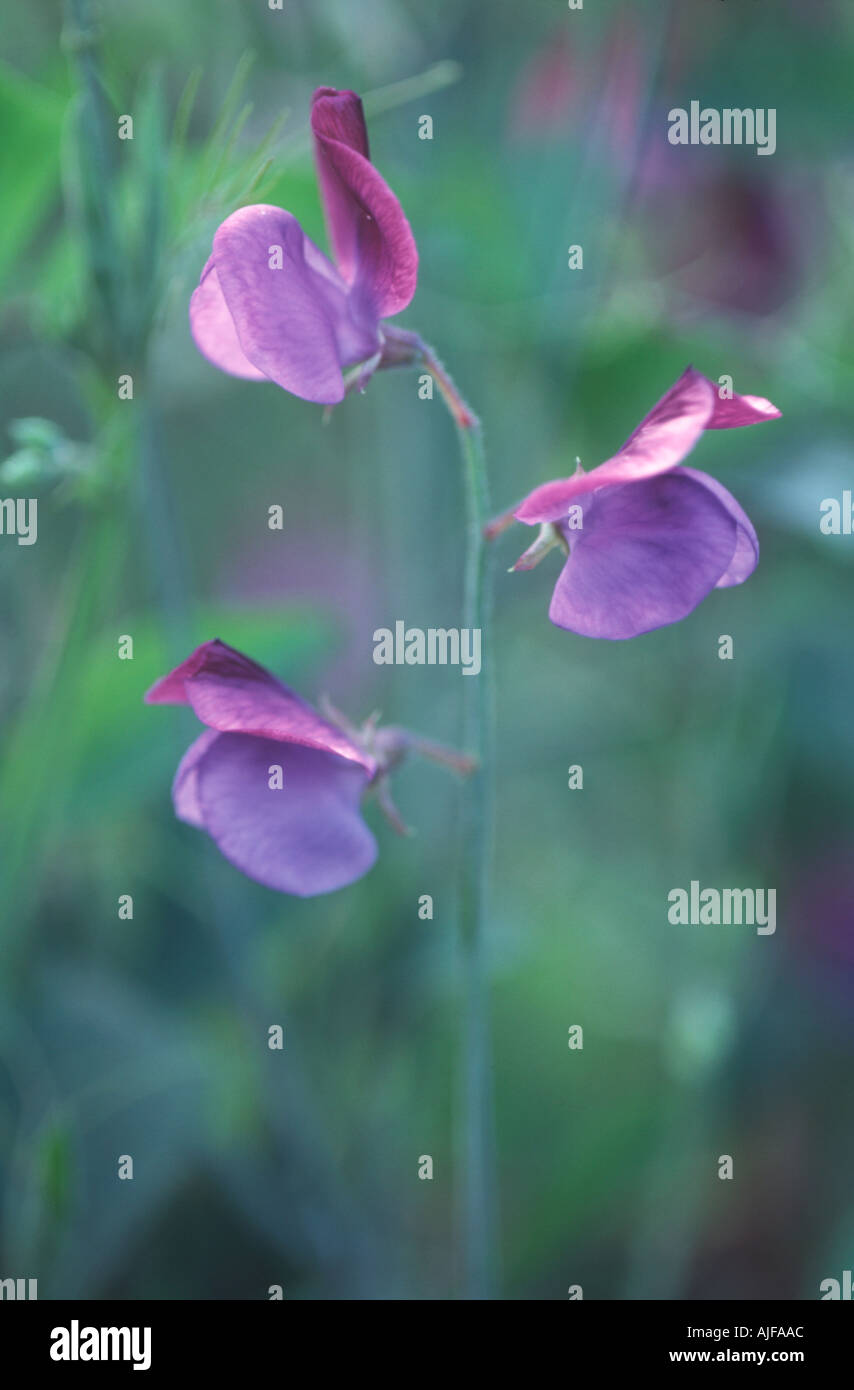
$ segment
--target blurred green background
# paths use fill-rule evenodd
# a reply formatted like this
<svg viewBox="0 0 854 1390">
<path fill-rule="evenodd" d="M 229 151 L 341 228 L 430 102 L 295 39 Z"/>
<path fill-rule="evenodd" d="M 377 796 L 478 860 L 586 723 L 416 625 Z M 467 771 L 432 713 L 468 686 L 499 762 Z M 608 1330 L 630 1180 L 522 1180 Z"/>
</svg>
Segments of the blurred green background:
<svg viewBox="0 0 854 1390">
<path fill-rule="evenodd" d="M 503 1298 L 560 1299 L 577 1283 L 587 1298 L 815 1298 L 854 1258 L 854 982 L 852 538 L 819 532 L 819 502 L 852 486 L 854 157 L 849 120 L 854 14 L 845 2 L 608 1 L 571 12 L 562 0 L 290 0 L 276 13 L 262 0 L 106 0 L 96 8 L 35 1 L 3 12 L 0 76 L 0 421 L 4 434 L 0 495 L 40 497 L 37 545 L 0 538 L 0 962 L 0 1277 L 38 1277 L 40 1298 L 263 1298 L 274 1284 L 289 1298 L 454 1298 L 461 1290 L 456 1212 L 460 989 L 453 902 L 457 786 L 435 766 L 409 764 L 397 778 L 396 799 L 417 836 L 401 841 L 368 809 L 382 847 L 377 867 L 355 887 L 308 902 L 278 896 L 240 877 L 204 835 L 174 820 L 168 787 L 196 725 L 189 711 L 143 707 L 144 689 L 198 643 L 216 635 L 260 660 L 311 700 L 323 689 L 355 718 L 371 711 L 450 744 L 458 739 L 461 674 L 453 668 L 375 667 L 375 627 L 459 625 L 463 521 L 455 438 L 440 401 L 419 401 L 416 373 L 384 372 L 331 416 L 276 389 L 223 377 L 192 346 L 185 311 L 219 221 L 243 201 L 277 202 L 326 246 L 308 139 L 309 95 L 321 83 L 364 93 L 375 162 L 401 198 L 420 247 L 419 293 L 401 321 L 433 343 L 484 422 L 496 512 L 540 482 L 606 459 L 688 363 L 778 404 L 782 422 L 704 437 L 690 462 L 722 479 L 756 522 L 762 562 L 745 587 L 715 593 L 683 623 L 624 644 L 596 643 L 555 629 L 546 618 L 556 558 L 527 576 L 504 573 L 531 537 L 519 527 L 499 541 L 493 639 L 498 717 L 494 902 L 489 938 Z M 777 108 L 777 153 L 667 146 L 667 110 L 690 103 Z M 666 894 L 690 883 L 777 888 L 778 931 L 669 925 Z M 115 139 L 120 114 L 134 116 L 134 141 Z M 271 504 L 285 506 L 285 531 L 267 530 Z M 568 765 L 584 766 L 584 791 L 567 789 Z M 134 375 L 134 400 L 117 399 L 119 374 Z M 718 1155 L 734 1156 L 734 1181 L 718 1180 Z M 121 634 L 134 636 L 134 661 L 116 659 Z M 734 637 L 734 661 L 718 660 L 719 634 Z M 584 271 L 567 269 L 569 245 L 583 245 Z M 434 1157 L 434 1181 L 418 1180 L 419 1155 Z M 283 1052 L 266 1048 L 273 1023 L 285 1028 Z M 119 895 L 133 894 L 133 920 L 118 920 Z M 134 1157 L 134 1181 L 117 1180 L 122 1154 Z M 423 893 L 434 895 L 434 921 L 416 915 Z M 583 1052 L 566 1046 L 572 1024 L 584 1026 Z M 417 138 L 420 115 L 433 116 L 433 141 Z"/>
</svg>

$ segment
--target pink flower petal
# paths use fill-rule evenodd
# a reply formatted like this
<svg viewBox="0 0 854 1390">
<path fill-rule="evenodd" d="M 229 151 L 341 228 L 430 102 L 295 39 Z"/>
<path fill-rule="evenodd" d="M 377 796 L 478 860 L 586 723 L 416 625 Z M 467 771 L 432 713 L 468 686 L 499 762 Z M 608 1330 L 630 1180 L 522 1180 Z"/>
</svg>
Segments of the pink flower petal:
<svg viewBox="0 0 854 1390">
<path fill-rule="evenodd" d="M 186 661 L 156 683 L 144 696 L 148 703 L 189 703 L 199 719 L 211 729 L 224 733 L 243 733 L 324 750 L 359 765 L 372 777 L 377 764 L 341 731 L 323 719 L 306 703 L 263 668 L 239 652 L 216 639 L 197 648 Z"/>
<path fill-rule="evenodd" d="M 720 400 L 717 386 L 690 366 L 638 426 L 615 456 L 590 471 L 545 484 L 535 489 L 514 512 L 516 519 L 527 524 L 561 521 L 575 498 L 604 486 L 619 485 L 651 477 L 675 467 L 693 448 L 704 429 L 743 426 L 779 416 L 780 412 L 769 402 L 759 397 L 734 395 L 731 400 Z"/>
<path fill-rule="evenodd" d="M 380 318 L 396 314 L 409 304 L 416 289 L 418 256 L 414 237 L 399 201 L 371 163 L 361 100 L 355 93 L 320 87 L 314 94 L 311 117 L 317 168 L 329 234 L 339 271 L 361 304 Z"/>
<path fill-rule="evenodd" d="M 721 399 L 715 387 L 715 402 L 713 415 L 705 427 L 709 429 L 719 429 L 748 426 L 771 419 L 781 418 L 781 411 L 766 399 L 758 396 L 734 394 L 731 399 Z"/>
<path fill-rule="evenodd" d="M 234 323 L 223 296 L 213 256 L 211 256 L 203 270 L 199 285 L 193 293 L 190 303 L 190 323 L 192 335 L 199 350 L 214 366 L 234 376 L 252 380 L 268 380 L 266 376 L 248 360 L 241 348 Z"/>
<path fill-rule="evenodd" d="M 190 310 L 193 333 L 202 351 L 218 365 L 235 358 L 235 346 L 256 371 L 295 395 L 316 403 L 335 404 L 345 396 L 342 369 L 370 358 L 380 346 L 377 321 L 361 310 L 332 264 L 304 234 L 295 217 L 280 208 L 261 204 L 239 209 L 221 224 L 214 237 L 212 260 L 231 329 L 204 283 L 194 295 Z M 218 327 L 224 332 L 223 345 L 215 337 Z M 280 247 L 281 267 L 276 264 Z"/>
<path fill-rule="evenodd" d="M 172 786 L 173 805 L 178 818 L 194 827 L 204 829 L 204 819 L 198 797 L 197 769 L 200 760 L 221 735 L 214 730 L 206 729 L 188 748 L 179 765 Z"/>
</svg>

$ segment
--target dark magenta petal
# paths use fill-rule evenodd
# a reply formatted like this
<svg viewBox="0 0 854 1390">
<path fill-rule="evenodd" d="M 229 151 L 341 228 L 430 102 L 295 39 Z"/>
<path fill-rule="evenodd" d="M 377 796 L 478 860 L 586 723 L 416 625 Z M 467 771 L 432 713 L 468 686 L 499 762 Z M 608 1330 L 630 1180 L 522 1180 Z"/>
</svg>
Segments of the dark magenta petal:
<svg viewBox="0 0 854 1390">
<path fill-rule="evenodd" d="M 715 586 L 719 588 L 735 586 L 745 581 L 755 569 L 759 558 L 759 544 L 757 535 L 752 523 L 734 497 L 720 482 L 705 473 L 686 467 L 680 467 L 673 472 L 688 476 L 709 489 L 725 507 L 736 523 L 737 529 L 736 549 L 727 569 Z"/>
<path fill-rule="evenodd" d="M 301 398 L 318 403 L 335 404 L 345 395 L 342 369 L 370 358 L 379 348 L 378 322 L 355 300 L 335 268 L 303 232 L 295 218 L 283 209 L 261 204 L 239 209 L 222 223 L 214 236 L 213 253 L 190 303 L 190 325 L 198 347 L 215 365 L 241 376 L 251 375 L 246 366 Z"/>
<path fill-rule="evenodd" d="M 759 397 L 733 395 L 731 400 L 719 400 L 718 387 L 690 366 L 640 424 L 615 456 L 587 473 L 580 472 L 568 478 L 544 484 L 533 491 L 514 512 L 516 519 L 529 524 L 561 521 L 576 498 L 606 486 L 619 485 L 655 476 L 673 468 L 691 451 L 704 429 L 743 426 L 779 416 L 780 412 L 769 402 Z"/>
<path fill-rule="evenodd" d="M 617 640 L 626 639 L 682 619 L 717 585 L 735 556 L 739 529 L 735 518 L 711 489 L 679 469 L 632 485 L 605 489 L 583 503 L 583 529 L 568 533 L 572 551 L 557 582 L 548 614 L 555 624 L 585 636 Z"/>
<path fill-rule="evenodd" d="M 376 763 L 340 730 L 322 718 L 304 701 L 256 663 L 217 639 L 198 647 L 186 661 L 156 683 L 145 695 L 147 703 L 187 703 L 209 728 L 224 733 L 244 733 L 327 751 L 342 759 L 359 764 L 370 777 L 376 770 Z"/>
<path fill-rule="evenodd" d="M 247 876 L 276 891 L 303 896 L 332 892 L 360 878 L 371 868 L 377 856 L 376 840 L 358 812 L 368 775 L 363 767 L 317 749 L 239 734 L 220 734 L 195 763 L 198 804 L 204 826 L 226 858 Z M 282 788 L 270 788 L 270 767 L 282 769 Z"/>
<path fill-rule="evenodd" d="M 329 238 L 339 271 L 349 285 L 355 280 L 359 262 L 359 237 L 362 218 L 358 205 L 354 205 L 349 186 L 339 173 L 327 153 L 327 147 L 332 141 L 368 161 L 370 157 L 366 124 L 361 100 L 356 93 L 320 87 L 315 91 L 312 101 L 311 118 L 317 173 L 326 219 Z"/>
<path fill-rule="evenodd" d="M 339 271 L 360 304 L 380 318 L 398 313 L 410 303 L 416 289 L 418 256 L 413 234 L 399 201 L 371 163 L 361 100 L 355 93 L 320 87 L 314 94 L 311 117 L 318 174 L 329 233 Z"/>
</svg>

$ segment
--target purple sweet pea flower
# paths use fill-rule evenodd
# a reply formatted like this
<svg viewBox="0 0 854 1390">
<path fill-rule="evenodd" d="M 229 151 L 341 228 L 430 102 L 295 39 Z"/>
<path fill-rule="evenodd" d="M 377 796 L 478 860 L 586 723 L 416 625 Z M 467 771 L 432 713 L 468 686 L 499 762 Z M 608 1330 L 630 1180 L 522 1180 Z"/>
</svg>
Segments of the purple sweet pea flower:
<svg viewBox="0 0 854 1390">
<path fill-rule="evenodd" d="M 375 864 L 377 842 L 360 814 L 361 801 L 369 785 L 376 789 L 380 806 L 398 830 L 404 830 L 387 791 L 387 774 L 410 749 L 463 773 L 472 771 L 472 760 L 392 727 L 377 730 L 372 719 L 359 731 L 334 712 L 327 720 L 258 664 L 217 639 L 199 646 L 181 665 L 155 683 L 145 696 L 146 703 L 189 704 L 207 728 L 188 749 L 177 770 L 172 789 L 174 809 L 180 819 L 209 833 L 224 856 L 247 876 L 277 891 L 305 897 L 334 891 L 362 877 Z"/>
<path fill-rule="evenodd" d="M 540 527 L 539 537 L 513 568 L 530 569 L 553 547 L 560 546 L 568 556 L 554 591 L 548 615 L 554 624 L 585 636 L 621 640 L 679 621 L 694 609 L 713 588 L 741 584 L 758 564 L 759 545 L 751 521 L 728 491 L 712 477 L 681 464 L 704 430 L 746 426 L 781 415 L 765 398 L 735 395 L 722 400 L 714 383 L 689 367 L 635 430 L 616 455 L 587 474 L 579 469 L 572 477 L 539 486 L 512 511 L 487 527 L 487 535 L 496 535 L 514 520 Z"/>
<path fill-rule="evenodd" d="M 291 213 L 266 204 L 247 206 L 231 214 L 215 232 L 212 251 L 190 303 L 190 327 L 200 352 L 226 373 L 253 380 L 270 380 L 307 401 L 331 405 L 341 402 L 347 390 L 343 370 L 360 364 L 359 385 L 383 362 L 384 335 L 381 320 L 405 309 L 415 293 L 418 258 L 412 231 L 397 199 L 371 163 L 361 99 L 353 92 L 319 88 L 313 96 L 311 120 L 318 177 L 335 264 L 307 237 Z"/>
</svg>

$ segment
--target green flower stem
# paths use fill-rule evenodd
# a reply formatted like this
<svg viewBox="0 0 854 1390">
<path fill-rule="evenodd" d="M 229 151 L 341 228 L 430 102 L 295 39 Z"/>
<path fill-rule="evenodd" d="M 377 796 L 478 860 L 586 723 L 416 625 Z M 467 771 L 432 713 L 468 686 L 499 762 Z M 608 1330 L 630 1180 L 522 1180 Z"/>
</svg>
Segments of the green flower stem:
<svg viewBox="0 0 854 1390">
<path fill-rule="evenodd" d="M 94 638 L 106 618 L 108 599 L 115 585 L 116 555 L 122 554 L 126 544 L 125 525 L 109 510 L 86 516 L 79 522 L 34 681 L 7 743 L 0 773 L 0 823 L 3 829 L 3 853 L 0 865 L 0 899 L 4 905 L 0 929 L 4 962 L 0 992 L 19 990 L 25 965 L 30 913 L 43 885 L 42 870 L 45 848 L 56 829 L 57 809 L 68 794 L 76 754 L 68 730 L 78 727 L 86 703 L 88 662 Z"/>
<path fill-rule="evenodd" d="M 136 475 L 136 500 L 142 518 L 141 527 L 146 539 L 152 588 L 161 617 L 169 655 L 178 663 L 191 648 L 193 634 L 192 607 L 184 557 L 168 482 L 165 453 L 159 414 L 151 399 L 151 388 L 147 376 L 139 373 L 143 397 L 138 406 L 136 441 L 137 466 Z"/>
<path fill-rule="evenodd" d="M 485 954 L 492 827 L 493 713 L 491 656 L 488 635 L 490 592 L 490 554 L 483 535 L 489 512 L 488 484 L 481 423 L 463 400 L 440 361 L 428 347 L 421 345 L 421 361 L 435 382 L 455 422 L 461 450 L 466 516 L 463 627 L 481 630 L 482 666 L 478 677 L 463 681 L 463 717 L 462 748 L 476 760 L 476 769 L 464 785 L 460 845 L 459 916 L 465 985 L 463 1089 L 463 1181 L 460 1201 L 465 1253 L 465 1295 L 473 1300 L 492 1298 L 496 1284 L 497 1250 L 492 1078 L 487 975 Z"/>
</svg>

